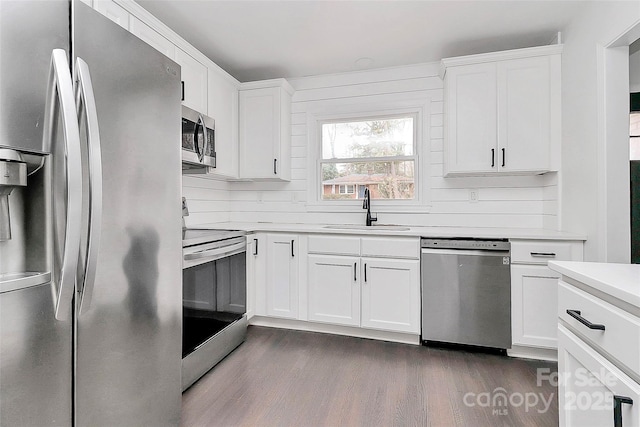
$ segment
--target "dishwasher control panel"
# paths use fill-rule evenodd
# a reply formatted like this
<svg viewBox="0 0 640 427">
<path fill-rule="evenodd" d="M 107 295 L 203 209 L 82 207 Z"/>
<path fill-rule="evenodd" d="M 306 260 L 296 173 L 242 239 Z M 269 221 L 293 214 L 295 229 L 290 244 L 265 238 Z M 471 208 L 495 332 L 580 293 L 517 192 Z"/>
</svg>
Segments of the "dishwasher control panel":
<svg viewBox="0 0 640 427">
<path fill-rule="evenodd" d="M 507 240 L 465 239 L 437 239 L 423 238 L 421 241 L 421 247 L 424 248 L 461 249 L 491 250 L 502 251 L 510 251 L 510 244 Z"/>
</svg>

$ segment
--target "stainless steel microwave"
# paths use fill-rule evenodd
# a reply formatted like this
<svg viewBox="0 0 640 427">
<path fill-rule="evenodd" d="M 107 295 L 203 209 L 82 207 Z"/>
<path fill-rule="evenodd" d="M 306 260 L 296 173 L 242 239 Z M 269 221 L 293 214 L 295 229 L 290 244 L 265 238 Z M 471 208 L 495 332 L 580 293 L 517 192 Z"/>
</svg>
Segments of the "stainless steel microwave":
<svg viewBox="0 0 640 427">
<path fill-rule="evenodd" d="M 183 169 L 193 167 L 216 167 L 215 136 L 215 120 L 185 106 L 182 106 L 182 157 Z"/>
</svg>

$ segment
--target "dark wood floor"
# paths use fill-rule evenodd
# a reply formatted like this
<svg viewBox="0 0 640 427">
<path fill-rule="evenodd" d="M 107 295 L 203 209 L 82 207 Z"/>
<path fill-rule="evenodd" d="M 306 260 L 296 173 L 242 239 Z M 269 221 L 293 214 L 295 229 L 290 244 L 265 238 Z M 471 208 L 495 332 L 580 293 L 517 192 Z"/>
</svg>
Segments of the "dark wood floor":
<svg viewBox="0 0 640 427">
<path fill-rule="evenodd" d="M 391 343 L 349 337 L 249 326 L 247 341 L 183 394 L 182 426 L 527 426 L 554 426 L 558 425 L 557 389 L 546 381 L 537 387 L 537 368 L 546 368 L 553 372 L 557 371 L 557 364 L 485 354 Z M 500 393 L 508 399 L 506 406 L 501 406 Z M 552 402 L 546 411 L 542 399 Z"/>
</svg>

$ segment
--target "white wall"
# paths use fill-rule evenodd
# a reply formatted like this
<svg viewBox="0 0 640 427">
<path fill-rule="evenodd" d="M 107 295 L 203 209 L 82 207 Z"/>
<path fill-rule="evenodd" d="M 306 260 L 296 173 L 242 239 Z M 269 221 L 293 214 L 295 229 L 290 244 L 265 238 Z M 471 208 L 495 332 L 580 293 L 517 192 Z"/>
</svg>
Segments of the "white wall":
<svg viewBox="0 0 640 427">
<path fill-rule="evenodd" d="M 557 229 L 558 225 L 557 177 L 554 172 L 543 176 L 508 177 L 443 178 L 443 83 L 437 75 L 438 64 L 421 64 L 406 67 L 303 78 L 290 80 L 296 91 L 293 97 L 292 114 L 292 179 L 290 183 L 230 183 L 228 197 L 218 206 L 202 205 L 203 212 L 229 205 L 231 220 L 316 223 L 364 223 L 364 211 L 358 207 L 349 212 L 318 212 L 308 205 L 308 176 L 309 136 L 307 131 L 309 116 L 316 113 L 320 104 L 324 112 L 347 105 L 365 105 L 369 102 L 379 105 L 388 102 L 400 103 L 410 100 L 428 100 L 424 110 L 429 114 L 424 121 L 427 125 L 422 135 L 423 160 L 426 156 L 421 183 L 426 186 L 425 199 L 416 212 L 394 213 L 380 212 L 378 216 L 381 223 L 396 223 L 412 225 L 481 226 Z M 469 203 L 469 189 L 479 189 L 479 203 Z M 222 220 L 225 216 L 216 210 L 212 215 Z M 375 199 L 372 203 L 372 211 L 377 212 Z"/>
<path fill-rule="evenodd" d="M 603 102 L 606 83 L 603 79 L 605 69 L 602 56 L 602 47 L 609 44 L 640 21 L 640 1 L 616 2 L 590 2 L 572 21 L 563 32 L 564 49 L 562 58 L 563 126 L 562 174 L 560 192 L 562 196 L 561 221 L 563 230 L 583 234 L 589 237 L 585 246 L 585 261 L 625 261 L 624 253 L 628 254 L 627 244 L 610 238 L 628 226 L 629 213 L 620 209 L 615 212 L 608 211 L 608 201 L 613 194 L 607 195 L 607 176 L 617 170 L 628 170 L 628 164 L 610 165 L 601 158 L 611 151 L 616 151 L 622 147 L 601 146 L 607 129 Z M 622 191 L 617 197 L 621 200 L 630 196 Z M 620 224 L 620 227 L 609 227 L 610 224 Z M 618 144 L 626 143 L 618 140 Z M 626 142 L 628 151 L 628 136 Z"/>
<path fill-rule="evenodd" d="M 195 227 L 200 224 L 215 222 L 225 222 L 230 220 L 229 213 L 230 207 L 228 183 L 221 181 L 203 178 L 196 175 L 183 175 L 182 182 L 182 194 L 187 200 L 190 215 L 184 219 L 187 227 Z"/>
</svg>

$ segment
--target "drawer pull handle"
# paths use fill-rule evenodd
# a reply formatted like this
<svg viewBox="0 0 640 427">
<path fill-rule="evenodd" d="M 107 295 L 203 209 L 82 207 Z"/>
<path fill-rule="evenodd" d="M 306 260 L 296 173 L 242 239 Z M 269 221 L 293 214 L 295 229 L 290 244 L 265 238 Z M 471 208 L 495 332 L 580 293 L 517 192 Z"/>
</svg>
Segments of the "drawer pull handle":
<svg viewBox="0 0 640 427">
<path fill-rule="evenodd" d="M 633 405 L 633 400 L 628 397 L 616 395 L 613 396 L 614 404 L 614 427 L 623 427 L 622 418 L 622 404 L 626 404 Z"/>
<path fill-rule="evenodd" d="M 581 311 L 577 310 L 572 310 L 566 309 L 566 313 L 577 320 L 581 323 L 586 326 L 590 329 L 599 330 L 605 330 L 605 325 L 601 324 L 595 324 L 589 321 L 585 318 L 581 316 Z"/>
<path fill-rule="evenodd" d="M 548 252 L 530 252 L 530 253 L 532 257 L 549 258 L 554 258 L 556 257 L 556 253 Z"/>
</svg>

